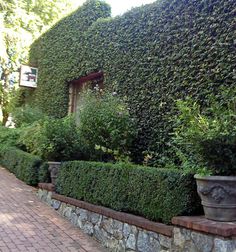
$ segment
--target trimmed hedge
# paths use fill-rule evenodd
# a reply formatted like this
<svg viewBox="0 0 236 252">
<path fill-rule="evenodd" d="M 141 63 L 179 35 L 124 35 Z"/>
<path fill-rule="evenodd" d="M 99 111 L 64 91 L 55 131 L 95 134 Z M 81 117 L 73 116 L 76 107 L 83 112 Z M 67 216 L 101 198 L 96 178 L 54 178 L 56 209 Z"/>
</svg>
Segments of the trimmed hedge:
<svg viewBox="0 0 236 252">
<path fill-rule="evenodd" d="M 95 71 L 101 70 L 105 71 L 105 88 L 114 88 L 122 95 L 127 96 L 131 111 L 138 119 L 139 133 L 137 144 L 137 157 L 141 157 L 142 151 L 146 150 L 158 153 L 156 159 L 162 157 L 169 148 L 170 133 L 173 128 L 172 118 L 176 111 L 175 100 L 183 98 L 187 95 L 191 96 L 202 104 L 207 103 L 207 95 L 213 93 L 219 93 L 219 87 L 235 85 L 236 52 L 235 41 L 235 18 L 236 0 L 161 0 L 130 11 L 119 17 L 95 22 L 98 17 L 109 17 L 109 9 L 104 3 L 90 0 L 75 13 L 62 20 L 54 27 L 33 44 L 31 51 L 31 63 L 39 66 L 39 75 L 37 93 L 37 105 L 49 114 L 59 117 L 66 115 L 68 108 L 68 89 L 67 82 Z"/>
<path fill-rule="evenodd" d="M 4 146 L 0 146 L 0 165 L 8 169 L 8 170 L 16 175 L 16 177 L 25 182 L 26 184 L 34 186 L 38 184 L 38 170 L 39 170 L 42 163 L 42 160 L 38 157 L 20 150 L 13 147 Z"/>
<path fill-rule="evenodd" d="M 184 174 L 178 170 L 164 169 L 137 166 L 121 163 L 116 164 L 80 161 L 72 161 L 70 162 L 64 162 L 60 168 L 58 177 L 56 183 L 56 188 L 57 192 L 66 196 L 74 198 L 95 204 L 107 207 L 120 211 L 128 212 L 146 217 L 148 219 L 170 223 L 172 217 L 179 215 L 186 215 L 195 214 L 201 211 L 200 201 L 197 195 L 197 191 L 195 181 L 192 174 Z"/>
</svg>

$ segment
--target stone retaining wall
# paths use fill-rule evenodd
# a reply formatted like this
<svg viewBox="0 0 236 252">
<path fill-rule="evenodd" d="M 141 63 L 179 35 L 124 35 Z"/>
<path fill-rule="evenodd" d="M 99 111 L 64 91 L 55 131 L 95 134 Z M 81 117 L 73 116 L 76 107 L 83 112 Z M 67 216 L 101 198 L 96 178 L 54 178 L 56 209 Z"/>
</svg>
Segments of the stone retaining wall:
<svg viewBox="0 0 236 252">
<path fill-rule="evenodd" d="M 137 222 L 137 225 L 127 223 L 124 221 L 118 220 L 98 212 L 98 206 L 94 206 L 96 212 L 83 208 L 79 207 L 80 204 L 69 204 L 67 197 L 55 194 L 47 189 L 38 189 L 38 197 L 52 207 L 68 220 L 87 234 L 99 241 L 112 252 L 125 251 L 129 252 L 133 251 L 142 252 L 174 252 L 181 252 L 185 251 L 192 252 L 236 252 L 236 235 L 231 236 L 231 232 L 225 237 L 203 233 L 177 226 L 167 226 L 163 224 L 160 224 L 160 231 L 154 232 L 147 229 L 159 229 L 155 227 L 158 223 L 153 222 L 153 226 L 149 224 L 151 222 L 147 220 L 148 224 Z M 140 217 L 137 217 L 137 220 L 144 219 Z M 130 223 L 134 223 L 135 217 L 134 218 Z M 145 229 L 139 226 L 145 226 Z M 121 219 L 127 220 L 125 217 Z"/>
</svg>

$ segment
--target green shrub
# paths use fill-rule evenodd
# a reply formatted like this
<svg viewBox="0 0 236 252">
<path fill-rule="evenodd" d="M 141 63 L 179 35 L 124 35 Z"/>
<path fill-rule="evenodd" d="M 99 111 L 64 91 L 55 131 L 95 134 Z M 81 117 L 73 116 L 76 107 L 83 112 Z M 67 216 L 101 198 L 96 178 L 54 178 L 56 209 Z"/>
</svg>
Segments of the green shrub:
<svg viewBox="0 0 236 252">
<path fill-rule="evenodd" d="M 45 120 L 41 120 L 28 127 L 25 131 L 21 136 L 19 140 L 19 144 L 21 144 L 26 151 L 39 156 L 45 160 L 55 161 L 70 160 L 77 159 L 80 155 L 80 151 L 79 138 L 74 118 L 70 117 L 66 117 L 61 119 L 57 119 L 49 118 Z"/>
<path fill-rule="evenodd" d="M 81 104 L 78 116 L 79 121 L 78 124 L 78 131 L 84 146 L 87 148 L 87 152 L 89 159 L 104 159 L 104 156 L 114 156 L 118 159 L 129 155 L 129 151 L 131 147 L 136 133 L 135 124 L 129 113 L 129 111 L 125 103 L 121 99 L 116 96 L 106 93 L 101 94 L 99 91 L 86 91 L 81 98 Z"/>
<path fill-rule="evenodd" d="M 201 210 L 196 188 L 195 181 L 192 174 L 184 174 L 178 170 L 150 168 L 151 167 L 139 167 L 128 164 L 122 163 L 113 164 L 109 163 L 101 163 L 81 161 L 73 161 L 62 163 L 56 183 L 57 192 L 70 197 L 111 208 L 120 211 L 128 212 L 141 215 L 152 220 L 161 221 L 166 223 L 170 223 L 172 217 L 178 215 L 187 215 L 196 213 Z"/>
<path fill-rule="evenodd" d="M 230 91 L 224 91 L 222 95 L 225 102 L 217 101 L 217 97 L 211 96 L 209 107 L 203 110 L 199 104 L 190 99 L 183 101 L 178 101 L 177 105 L 180 111 L 180 115 L 178 117 L 178 125 L 175 129 L 175 134 L 173 139 L 179 152 L 185 157 L 190 167 L 195 168 L 197 172 L 203 172 L 215 175 L 236 175 L 236 97 L 236 89 L 234 92 Z"/>
<path fill-rule="evenodd" d="M 29 105 L 25 105 L 25 106 L 15 108 L 12 114 L 14 119 L 15 126 L 18 127 L 19 127 L 32 124 L 33 123 L 44 118 L 45 118 L 45 116 L 40 109 L 31 107 Z"/>
<path fill-rule="evenodd" d="M 0 126 L 0 145 L 13 146 L 17 146 L 18 144 L 18 140 L 22 132 L 22 129 L 9 128 L 3 127 L 5 126 Z"/>
<path fill-rule="evenodd" d="M 1 165 L 6 168 L 11 172 L 15 174 L 17 178 L 18 178 L 26 183 L 30 185 L 37 185 L 38 183 L 38 172 L 39 168 L 42 163 L 42 160 L 38 157 L 28 153 L 22 151 L 13 147 L 4 146 L 0 146 L 0 165 Z"/>
<path fill-rule="evenodd" d="M 46 162 L 42 164 L 39 169 L 38 174 L 38 179 L 40 183 L 51 183 L 50 173 L 48 169 L 49 167 L 48 163 Z"/>
</svg>

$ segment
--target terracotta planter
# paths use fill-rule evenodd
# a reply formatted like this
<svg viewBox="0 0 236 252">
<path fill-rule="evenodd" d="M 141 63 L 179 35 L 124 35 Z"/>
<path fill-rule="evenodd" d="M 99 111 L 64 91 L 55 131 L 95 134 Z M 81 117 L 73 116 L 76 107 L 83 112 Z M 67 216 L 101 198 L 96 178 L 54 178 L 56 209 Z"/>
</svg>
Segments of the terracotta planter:
<svg viewBox="0 0 236 252">
<path fill-rule="evenodd" d="M 51 181 L 52 184 L 55 185 L 58 172 L 60 168 L 61 162 L 55 162 L 49 161 L 48 163 L 49 167 L 48 169 L 50 173 Z"/>
<path fill-rule="evenodd" d="M 208 219 L 212 220 L 229 222 L 230 221 L 236 221 L 236 176 L 206 176 L 202 177 L 196 174 L 195 176 L 197 183 L 197 187 L 198 193 L 201 199 L 204 210 L 205 216 Z"/>
</svg>

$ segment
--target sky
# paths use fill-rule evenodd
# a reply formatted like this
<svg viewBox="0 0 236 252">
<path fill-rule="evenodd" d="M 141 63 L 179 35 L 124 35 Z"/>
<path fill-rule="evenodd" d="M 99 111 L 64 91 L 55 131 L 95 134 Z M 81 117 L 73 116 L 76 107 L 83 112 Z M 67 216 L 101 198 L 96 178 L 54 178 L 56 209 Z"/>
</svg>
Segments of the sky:
<svg viewBox="0 0 236 252">
<path fill-rule="evenodd" d="M 150 3 L 154 2 L 156 0 L 105 0 L 105 2 L 106 2 L 111 6 L 112 10 L 112 16 L 120 15 L 129 10 L 133 7 L 135 7 Z M 86 0 L 79 0 L 81 1 L 75 0 L 71 0 L 76 4 L 81 5 Z"/>
</svg>

